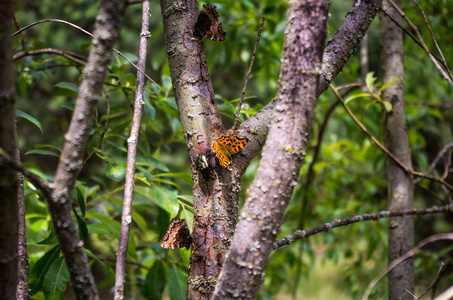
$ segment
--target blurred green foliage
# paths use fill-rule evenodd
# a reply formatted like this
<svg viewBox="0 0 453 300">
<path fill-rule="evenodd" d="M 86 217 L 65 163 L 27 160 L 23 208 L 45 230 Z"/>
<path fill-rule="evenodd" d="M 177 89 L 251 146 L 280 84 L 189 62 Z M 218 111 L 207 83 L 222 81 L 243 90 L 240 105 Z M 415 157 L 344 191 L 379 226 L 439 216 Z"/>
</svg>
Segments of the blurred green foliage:
<svg viewBox="0 0 453 300">
<path fill-rule="evenodd" d="M 184 299 L 189 251 L 163 250 L 158 243 L 172 218 L 179 213 L 192 225 L 192 185 L 189 161 L 171 85 L 164 42 L 159 3 L 153 0 L 146 72 L 159 84 L 146 83 L 145 104 L 137 155 L 136 180 L 128 258 L 127 295 L 133 299 L 158 299 L 167 291 L 171 299 Z M 300 172 L 301 176 L 286 214 L 279 238 L 300 229 L 306 229 L 334 220 L 387 209 L 385 157 L 362 133 L 340 105 L 329 118 L 321 144 L 316 143 L 328 109 L 336 100 L 334 94 L 327 90 L 319 99 L 307 159 Z M 102 294 L 111 292 L 120 225 L 127 146 L 131 123 L 137 72 L 122 57 L 115 55 L 105 82 L 105 91 L 100 100 L 88 147 L 87 159 L 74 191 L 74 214 Z M 271 256 L 259 299 L 271 299 L 277 294 L 292 294 L 295 298 L 307 296 L 304 284 L 314 273 L 319 280 L 310 282 L 312 299 L 327 299 L 321 291 L 327 286 L 352 298 L 360 298 L 368 283 L 386 264 L 387 220 L 350 225 L 327 232 L 276 250 Z M 276 95 L 285 25 L 286 2 L 281 0 L 229 1 L 215 1 L 227 38 L 223 43 L 205 41 L 209 69 L 219 107 L 227 127 L 231 126 L 262 15 L 266 14 L 266 22 L 249 86 L 243 118 L 252 115 Z M 22 162 L 25 166 L 48 181 L 52 180 L 80 84 L 82 66 L 61 56 L 47 54 L 27 57 L 15 61 L 19 138 Z M 27 239 L 30 258 L 32 296 L 36 299 L 62 299 L 68 277 L 53 230 L 45 198 L 28 180 L 25 185 L 26 202 Z M 409 104 L 406 109 L 414 169 L 425 171 L 440 149 L 452 140 L 452 110 Z M 405 37 L 405 79 L 406 99 L 409 103 L 451 103 L 453 89 L 442 78 L 420 47 Z M 22 27 L 39 19 L 52 18 L 67 20 L 91 31 L 99 3 L 85 0 L 28 2 L 16 3 L 15 14 Z M 54 48 L 87 56 L 91 38 L 76 29 L 60 23 L 49 22 L 35 26 L 24 32 L 27 50 Z M 453 3 L 446 0 L 433 0 L 422 3 L 447 61 L 453 63 L 451 40 Z M 141 5 L 128 6 L 117 48 L 133 61 L 137 61 L 141 14 Z M 451 261 L 451 248 L 446 251 L 434 246 L 416 260 L 417 288 L 423 290 L 434 276 L 440 260 Z M 368 97 L 351 101 L 348 105 L 374 136 L 382 140 L 381 106 Z M 416 217 L 416 241 L 433 233 L 452 229 L 450 215 Z M 447 196 L 438 185 L 425 181 L 415 191 L 415 207 L 420 208 L 441 204 Z M 375 72 L 378 87 L 383 84 L 379 79 L 379 32 L 377 18 L 369 31 L 370 71 Z M 355 55 L 334 82 L 336 86 L 361 81 L 359 57 Z M 438 55 L 419 10 L 412 2 L 405 2 L 404 11 L 420 29 L 430 49 Z M 353 1 L 333 1 L 329 21 L 329 36 L 338 28 Z M 257 157 L 244 175 L 242 200 L 253 179 L 258 163 Z M 311 183 L 307 186 L 306 178 L 315 147 L 320 147 L 318 159 L 314 162 Z M 450 271 L 439 282 L 438 292 L 453 279 Z M 385 296 L 385 280 L 373 294 L 377 299 Z M 24 49 L 16 36 L 14 53 Z M 436 176 L 443 175 L 442 165 L 435 170 Z M 359 88 L 349 95 L 363 93 Z"/>
</svg>

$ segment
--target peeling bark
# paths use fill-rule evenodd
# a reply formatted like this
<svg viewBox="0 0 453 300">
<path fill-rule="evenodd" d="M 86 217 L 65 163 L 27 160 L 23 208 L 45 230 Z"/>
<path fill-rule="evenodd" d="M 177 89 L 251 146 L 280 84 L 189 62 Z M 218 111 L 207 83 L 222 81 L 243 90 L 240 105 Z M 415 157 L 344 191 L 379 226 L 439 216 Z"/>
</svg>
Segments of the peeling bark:
<svg viewBox="0 0 453 300">
<path fill-rule="evenodd" d="M 198 14 L 197 2 L 193 0 L 183 2 L 168 0 L 161 0 L 162 12 L 166 45 L 175 97 L 190 158 L 194 185 L 193 199 L 194 220 L 192 236 L 193 240 L 188 287 L 188 298 L 199 299 L 209 299 L 214 287 L 215 280 L 220 272 L 226 252 L 229 246 L 236 222 L 240 185 L 240 179 L 247 166 L 238 167 L 234 161 L 231 172 L 221 167 L 212 156 L 211 145 L 218 134 L 225 131 L 216 106 L 213 89 L 209 77 L 204 47 L 201 38 L 193 34 Z M 202 177 L 196 166 L 196 160 L 199 155 L 205 155 L 208 159 L 213 173 L 207 178 Z M 257 139 L 252 135 L 248 135 L 250 142 L 246 149 L 256 149 L 252 152 L 258 153 L 261 148 Z M 244 130 L 240 130 L 241 134 L 245 134 Z M 242 155 L 247 152 L 244 148 Z"/>
<path fill-rule="evenodd" d="M 402 30 L 398 27 L 385 15 L 380 14 L 381 52 L 381 71 L 383 84 L 397 77 L 398 80 L 382 92 L 382 100 L 391 102 L 393 110 L 387 113 L 383 107 L 384 139 L 385 147 L 408 168 L 412 170 L 411 152 L 407 130 L 404 96 L 404 78 L 403 39 Z M 387 167 L 389 210 L 412 209 L 414 188 L 411 176 L 402 169 L 391 159 L 387 158 Z M 389 218 L 389 230 L 388 261 L 390 263 L 414 247 L 414 220 L 412 216 Z M 408 259 L 397 266 L 389 274 L 388 286 L 389 299 L 414 299 L 405 289 L 414 292 L 414 259 Z M 386 0 L 383 3 L 384 10 L 396 20 L 401 23 L 401 17 Z M 403 0 L 396 1 L 400 7 Z"/>
<path fill-rule="evenodd" d="M 228 299 L 232 298 L 253 299 L 261 283 L 273 242 L 279 230 L 284 212 L 298 178 L 299 170 L 304 158 L 313 119 L 318 90 L 320 68 L 327 30 L 327 15 L 330 1 L 313 1 L 289 1 L 289 6 L 283 51 L 282 66 L 275 106 L 267 140 L 263 150 L 263 154 L 257 174 L 249 191 L 247 200 L 240 217 L 230 250 L 227 256 L 212 299 Z"/>
<path fill-rule="evenodd" d="M 15 299 L 16 295 L 18 253 L 18 203 L 17 199 L 18 187 L 18 175 L 13 167 L 0 158 L 0 192 L 1 196 L 0 205 L 1 214 L 0 221 L 0 294 L 3 299 Z M 0 147 L 16 160 L 17 147 L 16 143 L 14 83 L 13 79 L 12 56 L 12 41 L 11 37 L 12 27 L 12 4 L 10 0 L 1 0 L 0 3 Z"/>
<path fill-rule="evenodd" d="M 96 20 L 94 35 L 88 61 L 83 72 L 83 77 L 78 98 L 68 130 L 65 136 L 65 141 L 56 174 L 53 189 L 49 203 L 49 207 L 54 227 L 71 276 L 71 282 L 78 299 L 98 299 L 97 289 L 91 272 L 88 266 L 88 260 L 83 247 L 83 243 L 79 237 L 76 225 L 72 218 L 71 204 L 72 200 L 72 192 L 78 174 L 82 168 L 88 140 L 96 108 L 101 92 L 112 54 L 112 48 L 119 35 L 121 22 L 125 9 L 125 0 L 102 0 Z"/>
</svg>

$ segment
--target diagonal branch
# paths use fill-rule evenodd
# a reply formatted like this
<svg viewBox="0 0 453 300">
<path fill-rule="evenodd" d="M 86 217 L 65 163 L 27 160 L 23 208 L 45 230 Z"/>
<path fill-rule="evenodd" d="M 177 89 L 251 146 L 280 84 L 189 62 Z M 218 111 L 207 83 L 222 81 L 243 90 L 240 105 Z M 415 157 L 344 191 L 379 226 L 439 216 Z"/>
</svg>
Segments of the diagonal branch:
<svg viewBox="0 0 453 300">
<path fill-rule="evenodd" d="M 244 87 L 242 91 L 241 95 L 236 114 L 234 115 L 235 119 L 232 128 L 232 130 L 236 130 L 238 126 L 239 122 L 239 119 L 243 101 L 245 95 L 248 82 L 249 79 L 251 74 L 257 50 L 265 20 L 265 16 L 263 16 L 262 19 L 258 32 L 254 49 L 251 59 L 251 60 L 248 72 L 247 71 Z"/>
<path fill-rule="evenodd" d="M 393 269 L 402 262 L 407 259 L 414 256 L 416 251 L 422 248 L 428 244 L 438 241 L 444 240 L 448 240 L 453 241 L 453 233 L 441 233 L 443 234 L 438 234 L 430 236 L 431 237 L 426 238 L 420 242 L 412 249 L 393 261 L 371 282 L 366 290 L 362 299 L 364 300 L 368 299 L 369 295 L 370 295 L 371 291 L 382 278 Z"/>
<path fill-rule="evenodd" d="M 29 170 L 12 158 L 5 150 L 0 147 L 0 154 L 6 162 L 7 164 L 11 165 L 14 169 L 19 171 L 26 177 L 37 187 L 43 192 L 44 196 L 48 199 L 50 199 L 51 194 L 52 190 L 50 185 L 40 177 Z"/>
<path fill-rule="evenodd" d="M 90 36 L 93 38 L 95 36 L 88 31 L 79 26 L 67 21 L 58 19 L 43 19 L 45 20 L 40 20 L 32 23 L 24 27 L 12 34 L 12 38 L 13 37 L 34 26 L 42 23 L 51 22 L 63 23 L 77 29 Z M 129 58 L 118 50 L 114 48 L 112 43 L 111 49 L 116 53 L 122 57 L 138 71 L 141 72 L 138 66 L 133 63 Z M 143 73 L 145 77 L 153 83 L 153 84 L 157 85 L 157 83 L 149 76 L 145 73 Z"/>
<path fill-rule="evenodd" d="M 333 228 L 345 226 L 355 223 L 366 221 L 376 221 L 385 218 L 406 216 L 413 215 L 427 215 L 441 213 L 453 213 L 453 203 L 442 207 L 433 207 L 425 209 L 408 209 L 396 211 L 383 211 L 373 214 L 364 214 L 344 219 L 335 220 L 320 226 L 315 227 L 307 230 L 299 230 L 278 240 L 273 243 L 273 248 L 274 250 L 283 246 L 288 245 L 297 240 L 304 239 L 321 232 L 330 232 Z"/>
<path fill-rule="evenodd" d="M 335 87 L 331 85 L 332 90 L 340 101 L 347 112 L 353 120 L 368 137 L 374 142 L 376 146 L 380 149 L 388 156 L 400 167 L 407 173 L 424 179 L 428 179 L 432 181 L 436 182 L 446 187 L 453 192 L 453 186 L 442 180 L 419 172 L 414 171 L 410 169 L 406 166 L 378 141 L 366 128 L 355 116 L 349 108 L 344 102 L 341 96 L 338 92 Z"/>
<path fill-rule="evenodd" d="M 344 21 L 332 37 L 327 43 L 323 56 L 319 79 L 318 96 L 328 89 L 329 85 L 341 71 L 348 61 L 358 48 L 363 37 L 366 33 L 372 21 L 377 14 L 382 0 L 356 0 L 354 4 L 346 16 Z M 257 142 L 251 143 L 247 146 L 247 152 L 237 160 L 237 165 L 247 166 L 250 162 L 260 151 L 267 137 L 269 124 L 276 101 L 273 100 L 256 114 L 241 124 L 241 127 L 246 129 L 250 134 L 246 136 L 251 140 Z"/>
</svg>

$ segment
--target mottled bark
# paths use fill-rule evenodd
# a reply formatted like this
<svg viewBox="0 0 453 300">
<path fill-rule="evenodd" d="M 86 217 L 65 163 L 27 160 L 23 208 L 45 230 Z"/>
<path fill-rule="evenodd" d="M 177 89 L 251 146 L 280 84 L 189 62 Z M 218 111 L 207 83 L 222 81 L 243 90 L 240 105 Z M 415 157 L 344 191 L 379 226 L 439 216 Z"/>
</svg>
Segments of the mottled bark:
<svg viewBox="0 0 453 300">
<path fill-rule="evenodd" d="M 24 175 L 16 171 L 19 174 L 18 179 L 18 188 L 17 192 L 18 210 L 18 254 L 17 279 L 16 300 L 26 300 L 30 298 L 29 293 L 29 265 L 27 249 L 26 234 L 25 206 L 24 183 Z M 20 163 L 20 156 L 17 135 L 16 138 L 16 161 Z"/>
<path fill-rule="evenodd" d="M 18 175 L 13 167 L 0 158 L 0 210 L 2 215 L 0 219 L 0 294 L 3 299 L 15 299 L 16 295 L 18 252 L 18 203 L 17 199 L 18 181 Z M 0 0 L 0 146 L 15 159 L 17 150 L 16 142 L 14 84 L 13 78 L 12 57 L 12 41 L 11 36 L 12 26 L 12 4 L 10 0 Z"/>
<path fill-rule="evenodd" d="M 314 111 L 318 92 L 319 72 L 327 30 L 327 15 L 330 1 L 289 1 L 289 6 L 283 51 L 282 65 L 276 101 L 268 136 L 261 161 L 237 226 L 230 250 L 227 256 L 212 299 L 228 299 L 233 298 L 254 299 L 266 267 L 269 254 L 272 250 L 272 244 L 279 230 L 283 215 L 297 180 L 300 167 L 303 161 L 313 120 Z"/>
<path fill-rule="evenodd" d="M 194 185 L 193 200 L 194 220 L 192 237 L 193 243 L 188 284 L 188 298 L 197 299 L 209 299 L 214 287 L 215 280 L 219 273 L 232 236 L 237 217 L 238 199 L 240 188 L 240 178 L 245 169 L 245 165 L 239 170 L 234 162 L 232 172 L 221 167 L 209 153 L 211 153 L 211 145 L 216 136 L 224 130 L 215 102 L 214 94 L 209 77 L 204 47 L 201 38 L 193 34 L 198 14 L 197 0 L 190 0 L 183 2 L 171 0 L 161 0 L 166 45 L 175 97 L 191 162 L 192 174 Z M 197 169 L 196 160 L 199 155 L 205 155 L 213 168 L 209 178 L 204 178 Z M 257 153 L 260 148 L 259 143 L 251 136 L 249 146 Z"/>
<path fill-rule="evenodd" d="M 381 51 L 381 81 L 385 83 L 395 78 L 399 80 L 383 91 L 382 97 L 384 101 L 392 102 L 393 111 L 387 113 L 383 108 L 384 137 L 385 147 L 410 169 L 412 169 L 410 148 L 404 106 L 405 108 L 404 95 L 403 36 L 400 28 L 396 26 L 389 18 L 381 13 L 380 17 Z M 411 209 L 413 205 L 413 185 L 412 178 L 391 159 L 387 158 L 388 198 L 389 210 Z M 414 247 L 414 221 L 412 216 L 390 218 L 389 223 L 388 263 L 390 263 Z M 389 299 L 414 299 L 405 289 L 414 292 L 414 270 L 413 259 L 407 259 L 390 272 L 388 281 Z M 386 0 L 383 3 L 384 10 L 401 24 L 401 17 Z M 403 0 L 397 0 L 399 6 Z"/>
<path fill-rule="evenodd" d="M 130 230 L 130 226 L 132 219 L 132 204 L 135 181 L 135 166 L 137 146 L 138 142 L 143 105 L 143 94 L 145 82 L 145 78 L 144 74 L 146 62 L 148 39 L 151 35 L 148 30 L 149 26 L 150 10 L 150 0 L 144 0 L 142 10 L 142 24 L 141 28 L 139 56 L 137 78 L 134 111 L 130 136 L 127 141 L 128 143 L 127 162 L 125 184 L 120 236 L 117 257 L 115 279 L 114 299 L 119 300 L 124 298 L 124 289 L 126 274 L 126 262 Z"/>
<path fill-rule="evenodd" d="M 214 99 L 214 95 L 208 73 L 203 43 L 193 32 L 198 13 L 195 0 L 181 2 L 172 0 L 161 0 L 166 45 L 175 96 L 190 157 L 194 186 L 194 218 L 193 243 L 188 286 L 188 298 L 209 299 L 213 291 L 215 280 L 221 270 L 224 258 L 232 237 L 237 217 L 237 209 L 241 176 L 250 162 L 260 151 L 266 139 L 273 110 L 277 102 L 276 98 L 259 112 L 242 124 L 240 131 L 240 136 L 246 136 L 250 141 L 239 154 L 233 156 L 233 164 L 232 173 L 222 168 L 211 157 L 210 162 L 213 167 L 212 174 L 207 178 L 202 177 L 195 163 L 198 156 L 211 154 L 211 145 L 218 133 L 224 131 Z M 332 51 L 347 48 L 347 56 L 324 54 L 328 62 L 330 75 L 318 78 L 322 82 L 327 77 L 331 81 L 339 72 L 359 44 L 360 39 L 367 30 L 370 23 L 376 14 L 379 0 L 372 1 L 357 1 L 339 31 L 328 44 Z M 328 84 L 318 90 L 319 95 L 327 88 Z"/>
<path fill-rule="evenodd" d="M 362 39 L 366 33 L 372 21 L 375 17 L 381 4 L 382 0 L 356 0 L 354 4 L 346 16 L 344 21 L 332 37 L 328 42 L 324 51 L 322 62 L 322 66 L 319 80 L 318 95 L 320 95 L 326 90 L 335 77 L 339 74 L 350 58 L 356 51 L 359 46 Z M 243 123 L 242 126 L 252 132 L 256 132 L 264 135 L 265 140 L 275 101 L 272 101 L 263 108 L 260 113 L 253 116 Z M 256 154 L 254 155 L 247 155 L 247 162 L 249 162 Z M 260 118 L 260 121 L 255 120 L 255 116 Z"/>
<path fill-rule="evenodd" d="M 359 46 L 362 39 L 367 32 L 370 25 L 377 13 L 382 0 L 356 0 L 353 6 L 346 16 L 344 21 L 340 27 L 329 41 L 325 49 L 322 61 L 322 68 L 318 94 L 320 94 L 326 90 L 331 82 L 342 69 L 349 59 L 355 52 Z"/>
<path fill-rule="evenodd" d="M 49 207 L 54 227 L 71 276 L 71 282 L 78 299 L 98 299 L 97 291 L 93 277 L 88 265 L 88 260 L 83 247 L 83 243 L 79 237 L 76 224 L 73 220 L 71 207 L 73 190 L 77 176 L 82 168 L 88 140 L 97 104 L 100 96 L 103 83 L 111 58 L 113 46 L 119 35 L 121 20 L 125 10 L 125 0 L 102 0 L 96 20 L 94 35 L 88 61 L 83 72 L 83 77 L 78 98 L 68 130 L 65 136 L 65 141 L 56 174 L 51 197 L 49 201 Z"/>
</svg>

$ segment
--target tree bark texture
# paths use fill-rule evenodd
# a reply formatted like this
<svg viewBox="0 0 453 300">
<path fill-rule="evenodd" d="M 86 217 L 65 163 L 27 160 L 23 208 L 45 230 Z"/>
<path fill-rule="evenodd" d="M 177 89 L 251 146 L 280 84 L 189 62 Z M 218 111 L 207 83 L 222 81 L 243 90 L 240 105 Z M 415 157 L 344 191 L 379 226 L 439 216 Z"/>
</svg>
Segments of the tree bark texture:
<svg viewBox="0 0 453 300">
<path fill-rule="evenodd" d="M 227 256 L 212 299 L 254 299 L 266 267 L 269 254 L 272 250 L 274 240 L 279 230 L 283 215 L 297 180 L 300 168 L 304 158 L 313 119 L 318 91 L 320 69 L 327 31 L 327 17 L 330 1 L 288 1 L 289 6 L 283 51 L 282 65 L 275 105 L 268 135 L 261 161 L 237 226 L 230 250 Z"/>
<path fill-rule="evenodd" d="M 26 236 L 26 219 L 24 187 L 24 175 L 21 173 L 19 173 L 18 180 L 17 198 L 18 204 L 18 254 L 17 279 L 16 300 L 27 300 L 30 298 L 29 293 L 29 272 L 30 270 L 28 258 Z M 16 159 L 19 164 L 20 162 L 20 156 L 18 143 L 18 139 L 17 134 L 15 138 L 16 144 Z"/>
<path fill-rule="evenodd" d="M 125 0 L 103 0 L 100 4 L 100 8 L 96 20 L 94 34 L 88 60 L 83 72 L 83 77 L 80 87 L 80 91 L 68 130 L 65 136 L 65 141 L 56 174 L 49 206 L 54 227 L 71 276 L 71 282 L 78 299 L 98 299 L 97 290 L 92 274 L 88 266 L 88 260 L 83 247 L 83 243 L 79 237 L 76 225 L 72 218 L 72 192 L 75 184 L 76 178 L 82 167 L 95 112 L 112 53 L 112 48 L 119 35 L 122 17 L 125 11 Z"/>
<path fill-rule="evenodd" d="M 145 81 L 144 70 L 145 72 L 148 40 L 151 35 L 148 30 L 149 26 L 150 10 L 150 0 L 144 0 L 142 7 L 142 24 L 140 38 L 139 60 L 138 62 L 137 83 L 135 97 L 134 111 L 130 136 L 128 139 L 127 163 L 124 194 L 120 236 L 116 264 L 114 299 L 119 300 L 124 299 L 124 289 L 126 274 L 126 262 L 129 238 L 130 234 L 130 226 L 132 218 L 132 204 L 135 181 L 136 154 L 140 128 L 140 123 L 142 115 L 143 103 L 143 93 Z"/>
<path fill-rule="evenodd" d="M 193 241 L 189 276 L 188 281 L 188 298 L 197 299 L 209 299 L 213 291 L 215 280 L 219 273 L 236 224 L 241 175 L 245 172 L 246 165 L 235 167 L 241 164 L 233 163 L 231 172 L 220 166 L 212 155 L 211 146 L 216 137 L 225 131 L 217 109 L 213 90 L 209 77 L 204 47 L 201 38 L 194 33 L 198 13 L 197 0 L 188 0 L 183 2 L 170 0 L 161 0 L 166 45 L 175 97 L 191 162 L 192 174 L 194 185 L 194 198 L 193 202 L 194 218 L 192 237 Z M 201 175 L 196 166 L 196 160 L 199 155 L 204 155 L 209 161 L 211 172 L 207 179 Z M 248 148 L 253 157 L 260 149 L 259 137 L 250 136 Z M 264 142 L 265 130 L 261 130 L 261 138 Z M 247 149 L 241 152 L 246 155 Z M 240 129 L 241 134 L 246 134 Z"/>
<path fill-rule="evenodd" d="M 225 131 L 215 104 L 214 94 L 208 72 L 203 43 L 194 31 L 198 13 L 196 0 L 187 0 L 183 2 L 172 0 L 161 0 L 165 39 L 175 97 L 190 158 L 194 185 L 194 210 L 193 243 L 188 284 L 188 299 L 209 299 L 213 292 L 216 279 L 223 265 L 224 258 L 231 242 L 236 222 L 240 187 L 240 178 L 250 162 L 260 151 L 266 140 L 274 108 L 279 103 L 277 98 L 273 100 L 256 114 L 244 122 L 239 129 L 239 135 L 248 137 L 249 143 L 241 152 L 233 156 L 233 163 L 231 172 L 219 166 L 211 150 L 212 143 L 219 134 Z M 357 1 L 339 31 L 329 42 L 324 55 L 327 60 L 328 69 L 331 75 L 321 76 L 319 80 L 329 79 L 329 84 L 347 62 L 344 56 L 334 55 L 333 50 L 342 53 L 341 49 L 347 49 L 346 59 L 353 53 L 377 12 L 380 0 Z M 208 157 L 212 173 L 205 179 L 196 167 L 196 161 L 199 154 Z M 320 85 L 317 93 L 321 94 L 329 85 L 325 84 L 322 89 Z M 326 53 L 328 48 L 333 53 Z"/>
<path fill-rule="evenodd" d="M 380 18 L 381 60 L 381 70 L 382 82 L 385 83 L 395 78 L 399 79 L 382 92 L 382 100 L 391 102 L 393 108 L 392 112 L 384 112 L 383 118 L 384 126 L 384 140 L 386 148 L 411 170 L 411 152 L 407 130 L 405 111 L 404 92 L 403 39 L 402 30 L 381 12 Z M 390 210 L 413 209 L 413 182 L 411 177 L 391 159 L 387 158 L 388 198 Z M 390 218 L 389 225 L 388 263 L 390 263 L 414 247 L 414 221 L 412 216 Z M 414 292 L 414 262 L 412 258 L 403 262 L 390 272 L 388 281 L 389 299 L 414 299 L 405 289 Z M 383 9 L 394 18 L 397 22 L 401 23 L 401 17 L 386 0 L 383 0 Z M 400 7 L 403 0 L 397 0 L 396 2 Z"/>
<path fill-rule="evenodd" d="M 18 202 L 17 198 L 18 184 L 18 173 L 10 165 L 6 164 L 4 160 L 0 158 L 0 210 L 2 215 L 0 219 L 0 294 L 3 299 L 15 299 L 16 295 L 18 253 Z M 14 80 L 12 62 L 12 41 L 11 37 L 12 27 L 12 4 L 10 0 L 0 0 L 0 146 L 16 160 L 16 156 L 17 148 L 16 144 L 14 84 Z"/>
</svg>

